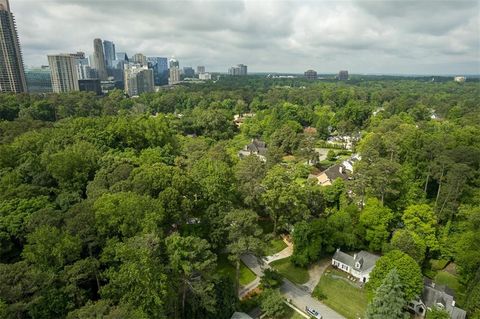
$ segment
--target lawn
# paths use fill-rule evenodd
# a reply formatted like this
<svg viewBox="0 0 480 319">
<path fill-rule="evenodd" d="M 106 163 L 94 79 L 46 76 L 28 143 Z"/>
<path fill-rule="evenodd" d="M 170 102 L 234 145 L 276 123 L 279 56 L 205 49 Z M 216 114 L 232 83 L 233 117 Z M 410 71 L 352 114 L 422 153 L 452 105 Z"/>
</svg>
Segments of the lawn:
<svg viewBox="0 0 480 319">
<path fill-rule="evenodd" d="M 270 265 L 276 270 L 284 277 L 295 283 L 300 284 L 300 285 L 306 283 L 309 279 L 308 270 L 304 268 L 298 267 L 294 265 L 290 262 L 290 258 L 285 258 L 272 262 Z"/>
<path fill-rule="evenodd" d="M 276 238 L 269 241 L 266 245 L 266 246 L 264 250 L 264 255 L 266 256 L 270 256 L 281 251 L 287 247 L 287 246 L 284 241 L 280 238 Z"/>
<path fill-rule="evenodd" d="M 217 271 L 219 274 L 226 275 L 230 277 L 235 281 L 235 268 L 233 264 L 229 261 L 227 255 L 223 254 L 218 256 L 217 265 Z M 240 274 L 239 281 L 240 285 L 245 286 L 254 280 L 255 280 L 256 276 L 243 262 L 241 262 L 240 269 Z"/>
<path fill-rule="evenodd" d="M 321 301 L 342 315 L 349 319 L 363 318 L 368 303 L 366 290 L 356 287 L 342 279 L 336 279 L 330 275 L 335 272 L 331 272 L 323 275 L 314 290 L 313 296 L 318 298 L 321 293 L 326 297 Z"/>
</svg>

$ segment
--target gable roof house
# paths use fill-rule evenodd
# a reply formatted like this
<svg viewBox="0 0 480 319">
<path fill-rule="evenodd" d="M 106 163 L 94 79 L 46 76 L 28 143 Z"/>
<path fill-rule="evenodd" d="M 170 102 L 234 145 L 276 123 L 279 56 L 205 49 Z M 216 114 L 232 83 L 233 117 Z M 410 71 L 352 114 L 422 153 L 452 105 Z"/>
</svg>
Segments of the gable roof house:
<svg viewBox="0 0 480 319">
<path fill-rule="evenodd" d="M 259 157 L 262 161 L 266 162 L 267 150 L 267 148 L 266 143 L 257 139 L 252 139 L 251 143 L 245 146 L 244 149 L 240 150 L 238 154 L 240 158 L 252 155 Z"/>
<path fill-rule="evenodd" d="M 348 178 L 347 170 L 345 168 L 342 164 L 337 164 L 330 167 L 324 171 L 317 175 L 309 175 L 309 178 L 315 178 L 318 180 L 318 184 L 322 186 L 325 186 L 332 185 L 333 181 L 338 178 L 345 180 L 349 179 Z"/>
<path fill-rule="evenodd" d="M 376 261 L 380 258 L 379 256 L 372 254 L 366 251 L 361 251 L 357 253 L 352 256 L 337 249 L 337 250 L 332 258 L 332 265 L 337 268 L 343 271 L 348 273 L 359 280 L 360 282 L 364 283 L 368 281 L 370 273 L 374 269 Z"/>
</svg>

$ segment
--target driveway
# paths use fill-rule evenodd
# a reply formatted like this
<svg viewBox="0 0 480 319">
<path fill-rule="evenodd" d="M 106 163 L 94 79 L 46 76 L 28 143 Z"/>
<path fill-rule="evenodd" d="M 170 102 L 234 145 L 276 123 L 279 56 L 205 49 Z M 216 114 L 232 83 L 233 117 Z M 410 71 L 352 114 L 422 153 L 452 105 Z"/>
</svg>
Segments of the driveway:
<svg viewBox="0 0 480 319">
<path fill-rule="evenodd" d="M 324 272 L 328 267 L 330 265 L 331 261 L 328 257 L 327 259 L 322 259 L 319 263 L 315 263 L 315 265 L 309 268 L 308 273 L 309 271 L 309 281 L 303 285 L 302 286 L 306 287 L 311 294 L 317 285 L 320 279 Z"/>
<path fill-rule="evenodd" d="M 304 286 L 299 286 L 286 279 L 284 279 L 280 290 L 286 299 L 289 299 L 297 307 L 303 311 L 307 305 L 308 306 L 318 311 L 323 317 L 323 319 L 345 319 L 345 318 L 316 299 L 312 297 L 308 288 Z M 245 265 L 251 269 L 257 276 L 262 277 L 264 269 L 270 268 L 269 264 L 260 264 L 258 258 L 252 255 L 247 254 L 242 256 L 241 258 Z"/>
</svg>

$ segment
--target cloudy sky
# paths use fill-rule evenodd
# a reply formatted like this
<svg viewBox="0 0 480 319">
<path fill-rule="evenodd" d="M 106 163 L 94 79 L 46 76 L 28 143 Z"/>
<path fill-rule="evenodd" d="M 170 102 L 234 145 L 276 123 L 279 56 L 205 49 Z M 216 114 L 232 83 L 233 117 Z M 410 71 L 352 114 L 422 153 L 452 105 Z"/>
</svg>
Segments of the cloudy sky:
<svg viewBox="0 0 480 319">
<path fill-rule="evenodd" d="M 310 67 L 321 73 L 332 73 L 344 68 L 353 73 L 436 74 L 480 74 L 480 0 L 470 0 L 365 0 L 317 1 L 219 0 L 214 1 L 106 0 L 10 0 L 11 9 L 15 15 L 26 66 L 47 64 L 46 54 L 83 51 L 90 55 L 93 49 L 93 39 L 97 37 L 114 41 L 118 51 L 126 51 L 130 56 L 140 51 L 148 56 L 175 56 L 183 66 L 205 65 L 209 71 L 226 71 L 230 65 L 241 63 L 248 64 L 250 72 L 302 72 Z"/>
</svg>

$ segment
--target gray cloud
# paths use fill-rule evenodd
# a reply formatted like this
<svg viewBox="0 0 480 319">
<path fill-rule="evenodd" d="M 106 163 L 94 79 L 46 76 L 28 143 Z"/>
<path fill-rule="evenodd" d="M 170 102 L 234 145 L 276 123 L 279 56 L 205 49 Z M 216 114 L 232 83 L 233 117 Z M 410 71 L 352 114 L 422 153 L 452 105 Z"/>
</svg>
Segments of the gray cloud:
<svg viewBox="0 0 480 319">
<path fill-rule="evenodd" d="M 183 66 L 206 65 L 208 70 L 225 71 L 231 64 L 246 63 L 252 71 L 302 72 L 309 67 L 327 73 L 346 68 L 355 73 L 478 73 L 480 56 L 479 2 L 467 0 L 382 0 L 309 1 L 269 0 L 264 1 L 244 0 L 179 0 L 175 1 L 143 0 L 45 0 L 9 0 L 16 19 L 26 65 L 46 64 L 46 55 L 51 53 L 85 51 L 88 55 L 93 50 L 93 39 L 97 37 L 114 41 L 118 51 L 127 51 L 130 55 L 139 52 L 153 56 L 176 56 Z"/>
</svg>

